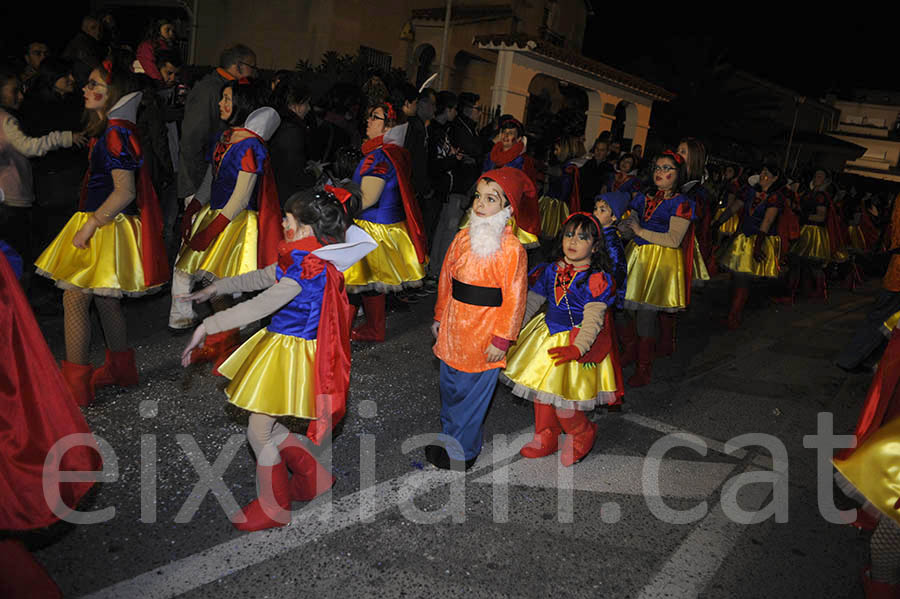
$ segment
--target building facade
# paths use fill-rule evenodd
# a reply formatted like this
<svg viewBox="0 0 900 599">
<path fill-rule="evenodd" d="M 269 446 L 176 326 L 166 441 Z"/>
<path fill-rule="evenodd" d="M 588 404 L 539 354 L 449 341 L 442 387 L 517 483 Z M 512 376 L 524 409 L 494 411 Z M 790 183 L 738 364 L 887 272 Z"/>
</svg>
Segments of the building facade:
<svg viewBox="0 0 900 599">
<path fill-rule="evenodd" d="M 832 105 L 840 111 L 839 123 L 831 135 L 839 139 L 865 147 L 865 153 L 859 158 L 847 163 L 844 172 L 885 180 L 900 182 L 900 94 L 893 92 L 882 92 L 871 90 L 859 90 L 851 94 L 850 100 L 831 98 Z"/>
</svg>

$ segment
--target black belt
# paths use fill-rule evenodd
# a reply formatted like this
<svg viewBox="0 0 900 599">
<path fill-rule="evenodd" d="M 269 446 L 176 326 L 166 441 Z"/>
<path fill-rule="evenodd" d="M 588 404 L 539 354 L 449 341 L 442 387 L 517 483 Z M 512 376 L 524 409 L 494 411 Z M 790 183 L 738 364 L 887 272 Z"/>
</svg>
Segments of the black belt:
<svg viewBox="0 0 900 599">
<path fill-rule="evenodd" d="M 468 304 L 479 306 L 498 307 L 502 305 L 503 298 L 501 289 L 493 287 L 486 287 L 467 284 L 454 278 L 452 280 L 452 297 L 458 301 Z"/>
</svg>

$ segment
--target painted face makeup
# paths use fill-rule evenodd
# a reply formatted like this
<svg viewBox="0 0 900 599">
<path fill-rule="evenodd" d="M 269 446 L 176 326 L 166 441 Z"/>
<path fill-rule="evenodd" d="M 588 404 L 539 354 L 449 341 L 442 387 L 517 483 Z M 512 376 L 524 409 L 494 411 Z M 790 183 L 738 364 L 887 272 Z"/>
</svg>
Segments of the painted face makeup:
<svg viewBox="0 0 900 599">
<path fill-rule="evenodd" d="M 367 122 L 367 138 L 372 139 L 376 138 L 384 134 L 389 128 L 385 126 L 386 120 L 383 108 L 377 107 L 369 114 Z"/>
<path fill-rule="evenodd" d="M 500 212 L 506 204 L 505 195 L 502 189 L 498 183 L 482 179 L 478 181 L 472 209 L 475 215 L 481 217 L 490 217 Z"/>
<path fill-rule="evenodd" d="M 95 111 L 102 110 L 105 106 L 109 93 L 108 87 L 105 81 L 105 74 L 98 69 L 90 74 L 89 79 L 83 90 L 85 101 L 85 109 Z"/>
<path fill-rule="evenodd" d="M 226 121 L 232 116 L 233 110 L 233 91 L 231 87 L 227 87 L 223 90 L 222 97 L 219 102 L 220 118 L 221 120 Z"/>
<path fill-rule="evenodd" d="M 654 183 L 658 189 L 666 191 L 673 189 L 675 182 L 677 167 L 672 159 L 668 158 L 659 158 L 656 162 L 654 169 Z"/>
</svg>

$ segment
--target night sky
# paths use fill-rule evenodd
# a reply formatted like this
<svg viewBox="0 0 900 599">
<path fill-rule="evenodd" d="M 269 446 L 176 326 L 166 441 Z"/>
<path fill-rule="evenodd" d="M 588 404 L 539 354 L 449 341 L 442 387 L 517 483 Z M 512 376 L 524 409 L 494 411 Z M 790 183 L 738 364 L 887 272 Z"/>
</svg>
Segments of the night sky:
<svg viewBox="0 0 900 599">
<path fill-rule="evenodd" d="M 697 57 L 700 48 L 708 48 L 710 54 L 722 53 L 734 65 L 808 96 L 820 97 L 830 90 L 838 92 L 860 87 L 900 90 L 900 72 L 895 62 L 900 46 L 896 41 L 899 23 L 892 21 L 888 13 L 855 14 L 843 13 L 808 15 L 792 19 L 757 4 L 752 5 L 753 15 L 736 16 L 736 4 L 721 3 L 719 10 L 724 18 L 718 23 L 700 25 L 698 20 L 671 16 L 659 18 L 668 9 L 658 6 L 645 5 L 654 15 L 652 20 L 626 27 L 627 18 L 605 10 L 596 10 L 597 16 L 589 20 L 585 35 L 584 54 L 639 76 L 651 77 L 646 63 L 654 63 L 662 70 L 682 52 Z"/>
</svg>

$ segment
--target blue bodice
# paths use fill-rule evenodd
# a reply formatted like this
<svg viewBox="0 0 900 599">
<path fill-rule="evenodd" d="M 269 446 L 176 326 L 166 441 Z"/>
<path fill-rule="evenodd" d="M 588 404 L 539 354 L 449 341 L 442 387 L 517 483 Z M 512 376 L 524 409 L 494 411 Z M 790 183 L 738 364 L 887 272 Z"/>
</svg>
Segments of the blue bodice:
<svg viewBox="0 0 900 599">
<path fill-rule="evenodd" d="M 114 188 L 111 171 L 118 169 L 133 171 L 138 171 L 144 159 L 138 150 L 140 144 L 135 144 L 131 138 L 135 133 L 124 127 L 111 124 L 93 146 L 90 153 L 89 162 L 89 173 L 87 181 L 87 191 L 84 205 L 82 209 L 86 212 L 93 212 L 105 202 Z M 139 212 L 136 202 L 132 202 L 121 213 L 136 216 Z"/>
<path fill-rule="evenodd" d="M 607 250 L 613 266 L 613 275 L 616 285 L 616 296 L 615 307 L 618 309 L 623 309 L 626 290 L 627 276 L 627 259 L 622 241 L 616 226 L 609 226 L 604 228 L 604 234 L 606 242 Z"/>
<path fill-rule="evenodd" d="M 405 221 L 406 216 L 399 187 L 397 173 L 395 168 L 383 149 L 379 147 L 366 155 L 357 167 L 351 179 L 360 185 L 363 177 L 376 177 L 385 180 L 385 186 L 377 202 L 372 206 L 362 211 L 357 218 L 377 224 L 392 224 Z"/>
<path fill-rule="evenodd" d="M 646 194 L 637 194 L 630 203 L 629 208 L 638 216 L 641 227 L 653 232 L 666 233 L 669 229 L 669 221 L 672 216 L 676 216 L 690 220 L 694 220 L 695 206 L 690 198 L 682 194 L 677 194 L 669 198 L 660 201 Z M 635 236 L 634 241 L 636 245 L 644 245 L 650 243 L 642 238 Z"/>
<path fill-rule="evenodd" d="M 256 182 L 246 209 L 251 210 L 258 210 L 258 197 L 260 185 L 264 173 L 268 150 L 264 142 L 255 136 L 251 136 L 235 143 L 230 143 L 231 129 L 222 134 L 213 147 L 210 161 L 213 167 L 213 177 L 210 200 L 210 208 L 218 210 L 224 208 L 233 193 L 239 173 L 242 171 L 258 175 Z"/>
<path fill-rule="evenodd" d="M 566 287 L 557 276 L 559 261 L 546 265 L 540 265 L 533 270 L 532 274 L 544 268 L 530 290 L 548 299 L 548 307 L 544 317 L 550 334 L 567 331 L 582 323 L 585 305 L 592 302 L 602 302 L 611 305 L 615 302 L 615 283 L 608 273 L 594 273 L 590 276 L 598 277 L 595 281 L 595 289 L 591 291 L 590 279 L 587 271 L 577 272 Z"/>
<path fill-rule="evenodd" d="M 741 233 L 746 236 L 750 236 L 758 234 L 768 208 L 773 207 L 777 208 L 779 212 L 783 209 L 784 199 L 781 193 L 777 190 L 766 192 L 760 190 L 745 199 L 743 211 L 743 217 L 741 221 Z M 769 229 L 767 235 L 774 236 L 778 234 L 777 228 L 774 223 Z"/>
<path fill-rule="evenodd" d="M 295 280 L 301 287 L 301 292 L 271 317 L 271 321 L 267 329 L 272 332 L 297 337 L 309 340 L 315 340 L 317 336 L 325 285 L 327 281 L 328 269 L 324 268 L 317 274 L 311 278 L 302 278 L 302 265 L 309 252 L 296 249 L 290 253 L 293 261 L 285 272 L 280 265 L 276 269 L 276 277 L 279 281 L 284 275 Z"/>
</svg>

